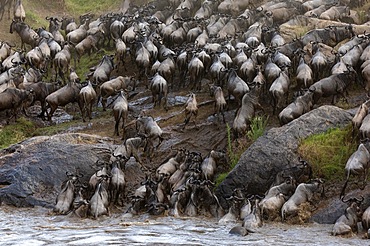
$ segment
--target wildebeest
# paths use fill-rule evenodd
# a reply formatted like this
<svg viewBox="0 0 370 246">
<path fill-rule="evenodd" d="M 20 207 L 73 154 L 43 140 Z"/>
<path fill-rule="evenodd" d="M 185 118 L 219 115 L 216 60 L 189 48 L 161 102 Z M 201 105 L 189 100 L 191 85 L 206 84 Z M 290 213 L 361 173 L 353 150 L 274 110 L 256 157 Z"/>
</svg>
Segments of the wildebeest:
<svg viewBox="0 0 370 246">
<path fill-rule="evenodd" d="M 140 133 L 138 137 L 129 138 L 127 139 L 120 145 L 115 149 L 110 161 L 113 162 L 118 158 L 123 161 L 126 162 L 132 157 L 134 157 L 136 161 L 140 164 L 142 169 L 145 170 L 146 168 L 143 164 L 143 163 L 140 152 L 142 148 L 145 149 L 147 144 L 147 136 L 141 134 Z M 121 168 L 124 169 L 124 167 Z"/>
<path fill-rule="evenodd" d="M 370 138 L 370 114 L 367 114 L 363 119 L 361 123 L 361 125 L 358 130 L 359 130 L 360 139 L 362 140 L 366 140 L 366 139 Z"/>
<path fill-rule="evenodd" d="M 364 199 L 365 198 L 360 199 L 354 198 L 346 200 L 345 201 L 343 196 L 342 199 L 343 202 L 348 204 L 348 206 L 345 211 L 344 214 L 339 217 L 336 221 L 333 227 L 331 234 L 334 236 L 339 235 L 343 235 L 356 232 L 358 231 L 358 226 L 357 224 L 361 218 L 362 212 L 360 207 L 361 203 Z"/>
<path fill-rule="evenodd" d="M 246 82 L 240 77 L 237 74 L 236 70 L 232 68 L 229 71 L 227 78 L 228 101 L 229 105 L 230 103 L 231 94 L 237 102 L 239 107 L 240 106 L 242 105 L 242 99 L 243 97 L 250 89 Z"/>
<path fill-rule="evenodd" d="M 124 77 L 122 76 L 118 76 L 118 77 L 110 79 L 99 86 L 99 89 L 103 110 L 106 110 L 106 106 L 107 98 L 114 95 L 121 90 L 126 90 L 128 86 L 135 83 L 134 79 L 135 78 L 126 76 Z"/>
<path fill-rule="evenodd" d="M 167 102 L 168 84 L 166 79 L 158 73 L 156 73 L 151 80 L 150 85 L 149 87 L 152 93 L 152 95 L 154 106 L 158 105 L 160 109 L 161 106 L 162 100 L 163 97 L 163 106 L 165 110 L 168 110 Z"/>
<path fill-rule="evenodd" d="M 79 85 L 73 82 L 69 82 L 68 84 L 54 92 L 48 95 L 45 99 L 47 106 L 46 104 L 47 109 L 50 108 L 50 112 L 46 110 L 49 122 L 51 123 L 52 121 L 52 117 L 55 111 L 58 107 L 59 106 L 64 106 L 70 103 L 74 103 L 75 102 L 79 103 L 79 95 L 80 89 Z M 79 105 L 79 106 L 81 110 L 81 106 Z"/>
<path fill-rule="evenodd" d="M 279 212 L 281 208 L 286 201 L 294 192 L 296 188 L 296 181 L 292 176 L 288 176 L 285 178 L 285 182 L 271 186 L 271 187 L 266 193 L 264 198 L 260 201 L 261 213 L 263 217 L 272 220 L 276 217 L 279 216 Z"/>
<path fill-rule="evenodd" d="M 325 28 L 319 28 L 309 31 L 301 37 L 301 41 L 303 44 L 303 46 L 305 46 L 309 43 L 314 40 L 320 40 L 322 44 L 323 43 L 332 47 L 336 45 L 340 42 L 347 38 L 352 38 L 350 37 L 355 36 L 352 25 L 347 25 L 343 26 L 328 26 Z"/>
<path fill-rule="evenodd" d="M 83 177 L 80 175 L 72 174 L 67 171 L 66 174 L 68 178 L 66 181 L 64 181 L 61 187 L 61 190 L 56 199 L 56 204 L 53 210 L 55 213 L 62 214 L 66 214 L 70 212 L 71 211 L 75 195 L 75 191 L 76 187 L 79 183 L 79 178 Z"/>
<path fill-rule="evenodd" d="M 23 22 L 17 22 L 14 20 L 13 20 L 10 26 L 10 33 L 13 33 L 15 30 L 21 39 L 21 48 L 24 49 L 26 44 L 30 45 L 33 49 L 37 44 L 37 41 L 39 37 L 39 35 L 28 25 Z"/>
<path fill-rule="evenodd" d="M 10 44 L 10 43 L 3 41 L 1 41 L 0 44 L 0 64 L 12 53 L 12 49 L 11 48 L 16 46 Z"/>
<path fill-rule="evenodd" d="M 55 79 L 57 79 L 58 74 L 59 75 L 65 83 L 65 74 L 68 73 L 70 67 L 71 55 L 71 47 L 73 47 L 69 44 L 65 44 L 62 50 L 58 52 L 55 56 L 53 61 L 55 69 L 56 77 Z"/>
<path fill-rule="evenodd" d="M 67 34 L 66 35 L 66 41 L 75 45 L 82 41 L 87 35 L 87 32 L 89 24 L 90 23 L 86 22 L 82 24 L 81 24 L 78 28 L 72 31 Z"/>
<path fill-rule="evenodd" d="M 196 95 L 193 93 L 191 93 L 186 103 L 185 104 L 185 117 L 183 129 L 185 129 L 185 127 L 189 122 L 192 116 L 194 115 L 193 120 L 195 127 L 197 127 L 195 120 L 197 116 L 198 112 L 198 107 L 196 99 Z"/>
<path fill-rule="evenodd" d="M 33 103 L 37 101 L 39 101 L 41 105 L 41 113 L 38 115 L 43 118 L 45 117 L 46 107 L 46 98 L 47 96 L 60 88 L 60 82 L 54 82 L 50 83 L 44 82 L 38 82 L 36 83 L 24 84 L 24 88 L 28 90 L 33 90 L 34 94 Z"/>
<path fill-rule="evenodd" d="M 97 98 L 96 93 L 90 81 L 88 81 L 88 84 L 80 90 L 79 95 L 79 104 L 81 108 L 81 112 L 84 123 L 85 122 L 87 117 L 90 119 L 92 119 L 92 107 Z"/>
<path fill-rule="evenodd" d="M 219 218 L 218 224 L 224 224 L 230 222 L 237 222 L 240 218 L 240 211 L 245 199 L 244 197 L 239 197 L 235 194 L 232 195 L 232 196 L 226 199 L 227 200 L 230 202 L 228 214 L 227 212 L 220 220 Z"/>
<path fill-rule="evenodd" d="M 172 157 L 160 165 L 156 170 L 156 178 L 160 180 L 164 178 L 162 177 L 168 177 L 168 178 L 178 169 L 180 165 L 184 160 L 185 156 L 183 151 L 181 148 L 174 157 Z"/>
<path fill-rule="evenodd" d="M 205 69 L 203 62 L 200 60 L 196 54 L 195 52 L 193 56 L 193 57 L 188 64 L 188 71 L 190 83 L 188 83 L 192 85 L 191 87 L 192 91 L 194 89 L 200 91 L 201 89 L 201 79 L 203 78 Z"/>
<path fill-rule="evenodd" d="M 109 208 L 109 201 L 108 184 L 108 180 L 110 176 L 106 175 L 101 175 L 97 178 L 99 178 L 99 182 L 97 185 L 94 193 L 90 200 L 88 207 L 88 214 L 94 218 L 95 219 L 100 216 L 103 215 L 110 215 Z"/>
<path fill-rule="evenodd" d="M 316 179 L 309 183 L 302 183 L 298 185 L 294 193 L 283 205 L 281 211 L 281 217 L 282 221 L 286 221 L 285 220 L 288 216 L 292 216 L 296 215 L 299 211 L 300 207 L 303 203 L 309 202 L 313 202 L 313 201 L 315 194 L 316 194 L 323 191 L 323 181 L 320 179 Z"/>
<path fill-rule="evenodd" d="M 286 103 L 288 99 L 289 93 L 290 79 L 288 74 L 288 70 L 287 69 L 280 72 L 278 77 L 274 80 L 269 89 L 270 94 L 271 94 L 273 110 L 273 115 L 279 109 L 283 107 Z"/>
<path fill-rule="evenodd" d="M 277 173 L 271 187 L 277 185 L 284 183 L 288 177 L 290 177 L 294 179 L 298 184 L 307 182 L 312 178 L 313 172 L 312 166 L 305 160 L 299 157 L 298 162 L 296 165 L 289 167 L 285 168 Z"/>
<path fill-rule="evenodd" d="M 345 168 L 346 174 L 346 180 L 341 192 L 340 197 L 344 197 L 346 188 L 351 174 L 361 176 L 363 176 L 363 187 L 365 187 L 367 178 L 368 170 L 370 166 L 370 154 L 368 149 L 369 145 L 369 140 L 367 139 L 362 143 L 360 143 L 356 151 L 351 155 L 347 161 Z"/>
<path fill-rule="evenodd" d="M 298 97 L 290 104 L 283 109 L 278 115 L 281 126 L 282 125 L 286 124 L 306 113 L 310 111 L 312 109 L 313 105 L 313 98 L 314 92 L 308 90 L 302 95 Z"/>
<path fill-rule="evenodd" d="M 234 139 L 236 139 L 240 136 L 242 136 L 250 129 L 250 125 L 252 121 L 252 120 L 255 116 L 257 110 L 264 110 L 259 101 L 259 96 L 258 98 L 259 90 L 260 89 L 255 88 L 249 92 L 247 92 L 243 95 L 242 99 L 241 106 L 236 112 L 235 118 L 234 119 L 232 128 L 233 130 L 233 135 Z"/>
<path fill-rule="evenodd" d="M 153 117 L 149 116 L 142 116 L 144 117 L 139 117 L 136 121 L 136 129 L 138 133 L 142 133 L 146 135 L 148 139 L 147 150 L 144 150 L 149 152 L 149 156 L 153 153 L 154 147 L 154 143 L 158 138 L 158 143 L 155 147 L 157 149 L 163 140 L 163 131 L 156 122 Z"/>
<path fill-rule="evenodd" d="M 227 104 L 221 87 L 212 85 L 210 85 L 210 92 L 211 96 L 213 96 L 215 100 L 214 107 L 214 115 L 218 114 L 218 118 L 220 113 L 222 115 L 223 123 L 225 123 L 225 113 Z"/>
<path fill-rule="evenodd" d="M 309 63 L 310 66 L 313 72 L 313 79 L 315 82 L 321 79 L 325 76 L 325 72 L 327 71 L 328 59 L 325 54 L 321 51 L 321 47 L 319 42 L 314 41 L 316 42 L 311 41 L 312 47 L 312 54 L 313 54 Z"/>
<path fill-rule="evenodd" d="M 370 206 L 366 208 L 362 215 L 362 225 L 363 229 L 367 231 L 370 227 Z"/>
<path fill-rule="evenodd" d="M 360 128 L 365 117 L 368 115 L 369 111 L 370 104 L 370 100 L 367 100 L 359 106 L 356 112 L 351 121 L 352 125 L 352 138 L 353 138 L 358 134 L 359 128 Z"/>
<path fill-rule="evenodd" d="M 26 13 L 25 11 L 21 0 L 17 0 L 15 1 L 14 10 L 14 19 L 17 21 L 24 22 L 26 17 Z"/>
<path fill-rule="evenodd" d="M 76 56 L 77 56 L 78 63 L 80 63 L 80 59 L 83 55 L 87 53 L 90 56 L 92 50 L 98 51 L 100 49 L 99 48 L 98 44 L 101 39 L 103 39 L 104 35 L 101 31 L 97 31 L 96 33 L 92 34 L 90 34 L 78 43 L 75 46 L 76 55 L 74 61 L 75 61 L 75 67 L 76 65 Z"/>
<path fill-rule="evenodd" d="M 121 169 L 119 161 L 117 160 L 112 163 L 112 167 L 110 172 L 111 174 L 110 182 L 109 183 L 109 187 L 110 199 L 113 204 L 116 204 L 123 205 L 124 200 L 125 196 L 125 188 L 126 186 L 125 175 L 122 169 Z"/>
<path fill-rule="evenodd" d="M 108 81 L 111 73 L 114 69 L 115 68 L 114 61 L 114 55 L 104 55 L 99 64 L 96 66 L 89 69 L 93 71 L 87 75 L 90 77 L 91 75 L 90 81 L 95 84 L 100 85 L 105 82 Z"/>
<path fill-rule="evenodd" d="M 113 114 L 115 121 L 115 128 L 114 135 L 120 136 L 119 135 L 119 129 L 118 131 L 119 124 L 122 118 L 122 128 L 123 132 L 122 135 L 122 139 L 124 139 L 125 135 L 125 122 L 127 118 L 128 114 L 128 102 L 125 96 L 123 91 L 120 91 L 113 102 Z"/>
<path fill-rule="evenodd" d="M 25 109 L 32 103 L 34 96 L 34 95 L 33 91 L 24 90 L 16 88 L 7 88 L 6 90 L 0 93 L 0 111 L 7 110 L 13 110 L 13 114 L 12 117 L 16 118 L 17 113 L 18 109 L 22 106 L 23 107 L 23 111 L 26 115 L 26 113 Z"/>
<path fill-rule="evenodd" d="M 345 92 L 347 92 L 349 85 L 355 81 L 357 77 L 356 71 L 352 68 L 349 67 L 349 70 L 344 72 L 340 74 L 334 74 L 320 80 L 311 85 L 309 89 L 314 92 L 313 99 L 315 105 L 321 97 L 328 97 L 332 96 L 332 104 L 336 103 L 338 95 L 340 95 L 346 99 Z"/>
<path fill-rule="evenodd" d="M 211 151 L 208 156 L 204 159 L 201 165 L 202 176 L 204 180 L 209 180 L 213 182 L 214 181 L 214 177 L 217 171 L 217 165 L 224 164 L 227 162 L 226 158 L 226 154 L 223 152 L 212 150 Z"/>
<path fill-rule="evenodd" d="M 305 62 L 303 54 L 302 56 L 301 54 L 298 66 L 296 72 L 296 78 L 298 86 L 299 86 L 302 88 L 308 88 L 313 82 L 313 72 L 309 65 Z"/>
</svg>

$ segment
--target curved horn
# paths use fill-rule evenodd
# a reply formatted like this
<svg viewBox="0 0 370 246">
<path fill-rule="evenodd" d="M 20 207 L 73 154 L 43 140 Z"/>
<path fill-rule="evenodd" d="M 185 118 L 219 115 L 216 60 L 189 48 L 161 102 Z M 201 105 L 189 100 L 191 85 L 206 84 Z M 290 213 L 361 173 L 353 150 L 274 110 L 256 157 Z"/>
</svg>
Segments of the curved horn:
<svg viewBox="0 0 370 246">
<path fill-rule="evenodd" d="M 362 196 L 361 195 L 361 199 L 355 198 L 354 199 L 359 203 L 363 202 L 364 201 L 364 197 Z"/>
<path fill-rule="evenodd" d="M 345 200 L 344 197 L 345 196 L 341 197 L 342 202 L 346 203 L 352 199 L 349 199 Z"/>
</svg>

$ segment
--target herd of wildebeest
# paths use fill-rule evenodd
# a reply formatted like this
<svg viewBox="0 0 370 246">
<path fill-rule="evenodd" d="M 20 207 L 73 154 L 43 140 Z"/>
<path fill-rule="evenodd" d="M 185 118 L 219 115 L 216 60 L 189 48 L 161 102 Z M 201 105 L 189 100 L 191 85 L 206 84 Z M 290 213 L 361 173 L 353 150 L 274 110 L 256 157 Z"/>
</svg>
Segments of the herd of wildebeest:
<svg viewBox="0 0 370 246">
<path fill-rule="evenodd" d="M 369 26 L 367 18 L 354 10 L 367 5 L 363 0 L 262 1 L 244 0 L 157 0 L 142 6 L 130 5 L 126 12 L 110 12 L 96 17 L 90 13 L 80 16 L 78 21 L 71 17 L 48 16 L 49 27 L 34 29 L 27 25 L 21 1 L 16 0 L 10 32 L 18 34 L 22 44 L 18 48 L 6 41 L 0 42 L 0 109 L 9 120 L 21 109 L 26 113 L 27 107 L 38 101 L 41 106 L 40 116 L 52 122 L 52 115 L 58 107 L 77 102 L 84 121 L 91 119 L 97 101 L 114 113 L 115 134 L 120 135 L 120 120 L 123 128 L 129 112 L 128 90 L 151 90 L 154 108 L 168 110 L 167 96 L 170 90 L 174 92 L 184 88 L 192 91 L 184 107 L 185 114 L 184 127 L 198 114 L 197 93 L 209 89 L 215 103 L 215 113 L 222 117 L 221 125 L 225 123 L 224 113 L 229 110 L 231 100 L 237 106 L 232 125 L 234 138 L 243 137 L 256 113 L 270 107 L 283 126 L 322 103 L 324 97 L 332 97 L 331 103 L 336 104 L 338 96 L 347 99 L 348 89 L 362 86 L 366 95 L 370 88 L 370 33 L 356 31 Z M 73 213 L 82 217 L 108 215 L 110 206 L 127 206 L 127 214 L 134 215 L 140 214 L 184 216 L 206 215 L 219 218 L 219 223 L 243 221 L 241 226 L 234 227 L 230 232 L 245 235 L 258 229 L 264 221 L 279 218 L 283 221 L 300 214 L 302 204 L 313 203 L 317 195 L 324 194 L 323 179 L 313 179 L 311 166 L 302 159 L 297 165 L 280 171 L 264 196 L 246 194 L 240 189 L 235 189 L 233 195 L 228 198 L 229 208 L 221 207 L 214 191 L 214 182 L 218 164 L 228 162 L 225 152 L 212 150 L 204 159 L 198 151 L 190 151 L 183 148 L 173 149 L 176 153 L 154 170 L 148 170 L 142 161 L 144 154 L 148 160 L 163 140 L 163 132 L 152 116 L 142 115 L 136 119 L 137 137 L 128 138 L 122 133 L 124 142 L 113 151 L 109 162 L 98 161 L 95 165 L 99 168 L 85 186 L 80 180 L 84 174 L 69 172 L 56 201 L 54 212 L 61 214 Z M 369 147 L 370 121 L 368 110 L 370 101 L 365 101 L 359 108 L 353 119 L 353 137 L 361 141 L 357 150 L 348 160 L 346 167 L 347 179 L 339 198 L 349 205 L 333 227 L 332 235 L 339 235 L 357 232 L 360 221 L 365 232 L 370 228 L 370 210 L 362 207 L 363 197 L 345 198 L 345 191 L 350 175 L 363 175 L 365 184 L 370 161 Z M 326 21 L 331 24 L 323 28 L 314 28 L 294 37 L 280 34 L 280 25 L 304 19 Z M 132 156 L 147 176 L 131 196 L 126 193 L 125 165 Z M 100 62 L 90 69 L 83 83 L 75 71 L 81 57 L 100 52 L 102 47 L 113 47 L 114 54 L 103 54 Z M 129 62 L 138 68 L 138 74 L 129 77 L 123 69 Z M 52 78 L 50 82 L 42 82 L 44 77 Z"/>
</svg>

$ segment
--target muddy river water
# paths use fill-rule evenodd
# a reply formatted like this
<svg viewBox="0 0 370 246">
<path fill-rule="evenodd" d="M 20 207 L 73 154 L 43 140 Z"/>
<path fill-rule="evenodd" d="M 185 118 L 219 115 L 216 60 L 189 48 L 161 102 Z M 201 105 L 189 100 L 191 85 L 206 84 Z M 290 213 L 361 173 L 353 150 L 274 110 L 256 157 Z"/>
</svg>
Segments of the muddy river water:
<svg viewBox="0 0 370 246">
<path fill-rule="evenodd" d="M 256 232 L 243 237 L 229 234 L 229 230 L 236 224 L 219 225 L 215 219 L 203 218 L 176 218 L 169 216 L 163 217 L 143 216 L 127 218 L 116 212 L 109 217 L 103 217 L 96 220 L 90 219 L 84 219 L 68 216 L 58 216 L 50 215 L 49 210 L 42 208 L 16 208 L 5 206 L 0 206 L 0 245 L 20 245 L 24 246 L 53 245 L 370 245 L 370 240 L 361 239 L 362 234 L 346 238 L 330 236 L 332 225 L 309 224 L 301 225 L 289 225 L 281 223 L 267 223 Z"/>
</svg>

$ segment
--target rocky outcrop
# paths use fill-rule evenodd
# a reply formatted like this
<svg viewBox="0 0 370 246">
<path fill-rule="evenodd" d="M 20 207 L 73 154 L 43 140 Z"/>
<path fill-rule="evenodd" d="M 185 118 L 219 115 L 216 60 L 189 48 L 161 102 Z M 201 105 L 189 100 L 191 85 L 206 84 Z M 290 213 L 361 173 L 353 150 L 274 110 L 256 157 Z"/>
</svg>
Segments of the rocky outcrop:
<svg viewBox="0 0 370 246">
<path fill-rule="evenodd" d="M 108 161 L 113 147 L 112 139 L 93 135 L 71 133 L 58 135 L 34 137 L 14 145 L 0 152 L 0 203 L 12 205 L 20 207 L 31 206 L 39 206 L 52 207 L 55 203 L 55 199 L 60 190 L 61 184 L 66 178 L 66 171 L 75 172 L 77 168 L 80 173 L 84 175 L 81 181 L 87 184 L 90 177 L 95 171 L 93 165 L 98 159 Z M 128 167 L 126 171 L 131 173 L 127 177 L 129 183 L 135 184 L 143 178 L 138 165 L 132 165 L 132 167 Z"/>
<path fill-rule="evenodd" d="M 297 150 L 299 145 L 300 140 L 305 138 L 311 135 L 324 132 L 331 128 L 344 126 L 348 124 L 353 116 L 348 112 L 337 107 L 333 106 L 322 106 L 281 127 L 273 128 L 268 131 L 248 148 L 242 155 L 237 165 L 220 185 L 216 191 L 220 198 L 220 202 L 223 207 L 228 207 L 225 198 L 232 195 L 232 191 L 236 188 L 243 188 L 246 194 L 263 194 L 272 183 L 278 171 L 291 166 L 298 162 Z"/>
</svg>

